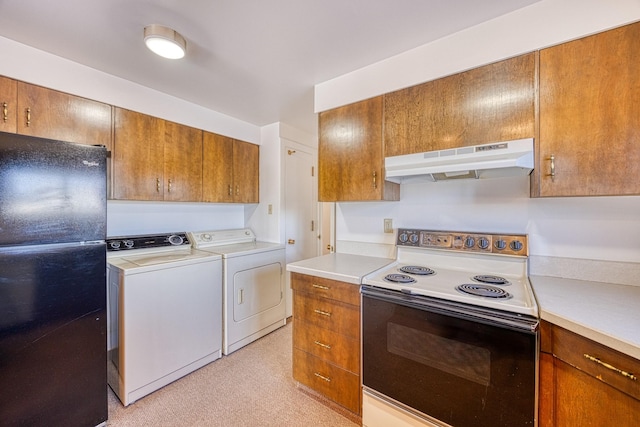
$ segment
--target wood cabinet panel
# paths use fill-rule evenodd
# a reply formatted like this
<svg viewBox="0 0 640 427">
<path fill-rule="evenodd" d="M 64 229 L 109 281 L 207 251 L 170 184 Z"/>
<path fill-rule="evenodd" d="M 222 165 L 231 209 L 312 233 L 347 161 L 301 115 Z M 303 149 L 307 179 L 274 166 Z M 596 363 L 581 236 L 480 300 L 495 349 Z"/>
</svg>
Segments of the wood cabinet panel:
<svg viewBox="0 0 640 427">
<path fill-rule="evenodd" d="M 300 291 L 315 297 L 325 298 L 339 301 L 359 307 L 360 305 L 360 294 L 358 285 L 351 284 L 323 278 L 292 272 L 291 275 L 291 285 L 293 290 Z"/>
<path fill-rule="evenodd" d="M 530 53 L 384 95 L 384 132 L 385 156 L 392 156 L 532 137 L 535 132 L 535 53 Z"/>
<path fill-rule="evenodd" d="M 203 139 L 203 201 L 208 202 L 216 202 L 229 203 L 233 202 L 233 139 L 228 137 L 208 132 L 204 132 Z"/>
<path fill-rule="evenodd" d="M 359 356 L 360 344 L 358 340 L 348 338 L 340 334 L 324 328 L 305 322 L 301 319 L 296 319 L 293 326 L 293 339 L 297 347 L 304 351 L 322 359 L 330 363 L 341 367 L 353 373 L 358 374 L 360 370 L 360 360 Z"/>
<path fill-rule="evenodd" d="M 291 273 L 291 286 L 294 291 L 293 306 L 293 367 L 294 379 L 359 415 L 361 414 L 360 347 L 360 318 L 359 299 L 354 300 L 354 294 L 359 295 L 359 286 L 300 273 Z M 357 305 L 346 302 L 358 301 Z"/>
<path fill-rule="evenodd" d="M 358 325 L 360 314 L 357 307 L 337 301 L 329 300 L 295 292 L 294 295 L 294 318 L 302 320 L 306 322 L 341 334 L 354 339 L 359 340 L 360 336 L 359 328 L 355 328 L 354 325 Z"/>
<path fill-rule="evenodd" d="M 112 109 L 110 105 L 18 81 L 18 111 L 17 132 L 21 134 L 91 145 L 104 145 L 111 151 L 112 145 Z"/>
<path fill-rule="evenodd" d="M 0 131 L 13 133 L 17 133 L 17 81 L 9 78 L 0 76 Z"/>
<path fill-rule="evenodd" d="M 315 390 L 343 406 L 354 413 L 361 414 L 361 404 L 360 381 L 359 376 L 349 372 L 301 350 L 293 348 L 293 373 L 294 379 L 307 386 Z"/>
<path fill-rule="evenodd" d="M 319 113 L 319 201 L 399 200 L 399 185 L 384 181 L 384 157 L 382 139 L 382 97 L 378 97 Z"/>
<path fill-rule="evenodd" d="M 202 164 L 203 132 L 198 129 L 171 122 L 165 122 L 164 157 L 164 171 L 165 187 L 164 200 L 171 201 L 202 201 Z"/>
<path fill-rule="evenodd" d="M 238 203 L 259 203 L 259 146 L 232 138 L 204 131 L 203 148 L 203 201 L 207 202 Z"/>
<path fill-rule="evenodd" d="M 640 60 L 640 22 L 549 48 L 540 51 L 540 89 L 539 114 L 540 128 L 537 143 L 538 148 L 532 196 L 583 196 L 640 194 L 640 181 L 636 177 L 640 171 L 640 76 L 636 67 Z M 551 155 L 554 155 L 555 177 L 551 177 Z"/>
<path fill-rule="evenodd" d="M 259 146 L 254 144 L 236 140 L 234 140 L 233 151 L 234 201 L 238 203 L 259 203 Z"/>
<path fill-rule="evenodd" d="M 115 139 L 113 159 L 113 198 L 123 200 L 164 200 L 164 151 L 163 147 L 165 122 L 161 119 L 140 113 L 119 108 L 116 108 L 114 117 Z"/>
<path fill-rule="evenodd" d="M 559 327 L 543 321 L 540 366 L 539 423 L 540 427 L 597 426 L 612 425 L 624 427 L 635 426 L 640 418 L 640 390 L 637 380 L 628 376 L 640 371 L 640 361 Z"/>
</svg>

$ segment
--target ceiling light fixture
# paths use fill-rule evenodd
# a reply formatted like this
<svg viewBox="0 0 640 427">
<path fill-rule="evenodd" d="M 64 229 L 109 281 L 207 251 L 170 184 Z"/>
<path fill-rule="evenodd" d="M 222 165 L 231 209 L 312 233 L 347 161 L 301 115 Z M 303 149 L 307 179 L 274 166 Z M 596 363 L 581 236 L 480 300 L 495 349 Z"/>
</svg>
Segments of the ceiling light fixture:
<svg viewBox="0 0 640 427">
<path fill-rule="evenodd" d="M 185 56 L 186 48 L 186 41 L 183 36 L 171 28 L 155 24 L 144 27 L 144 40 L 147 47 L 156 54 L 169 59 L 179 59 Z"/>
</svg>

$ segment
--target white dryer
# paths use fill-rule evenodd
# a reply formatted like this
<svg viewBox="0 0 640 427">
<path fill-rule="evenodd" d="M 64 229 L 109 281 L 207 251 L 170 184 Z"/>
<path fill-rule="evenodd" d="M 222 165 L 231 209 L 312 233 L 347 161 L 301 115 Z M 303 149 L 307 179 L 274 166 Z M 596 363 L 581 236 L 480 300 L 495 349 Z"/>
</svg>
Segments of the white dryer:
<svg viewBox="0 0 640 427">
<path fill-rule="evenodd" d="M 110 386 L 125 406 L 215 360 L 222 356 L 222 256 L 193 249 L 185 233 L 172 233 L 162 235 L 107 238 L 108 348 L 107 380 Z"/>
<path fill-rule="evenodd" d="M 198 249 L 222 255 L 223 272 L 222 276 L 223 286 L 223 354 L 229 354 L 286 324 L 286 305 L 284 284 L 285 258 L 285 248 L 283 244 L 257 241 L 254 233 L 249 229 L 235 229 L 231 230 L 203 231 L 188 233 L 193 246 Z"/>
</svg>

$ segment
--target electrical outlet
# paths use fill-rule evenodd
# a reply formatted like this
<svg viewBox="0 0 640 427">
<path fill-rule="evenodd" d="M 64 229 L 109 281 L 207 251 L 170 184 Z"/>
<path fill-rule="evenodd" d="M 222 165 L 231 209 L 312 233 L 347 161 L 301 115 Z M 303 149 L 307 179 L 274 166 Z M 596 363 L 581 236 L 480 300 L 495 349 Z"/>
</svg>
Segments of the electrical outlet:
<svg viewBox="0 0 640 427">
<path fill-rule="evenodd" d="M 392 219 L 388 218 L 385 218 L 384 221 L 384 232 L 387 233 L 393 233 L 393 228 Z"/>
</svg>

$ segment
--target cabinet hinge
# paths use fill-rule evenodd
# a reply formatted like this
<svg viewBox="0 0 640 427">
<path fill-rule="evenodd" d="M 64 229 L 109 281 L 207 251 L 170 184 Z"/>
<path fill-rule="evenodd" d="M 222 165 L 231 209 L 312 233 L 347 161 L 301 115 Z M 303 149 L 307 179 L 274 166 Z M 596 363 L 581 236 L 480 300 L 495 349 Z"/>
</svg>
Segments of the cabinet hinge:
<svg viewBox="0 0 640 427">
<path fill-rule="evenodd" d="M 311 168 L 311 176 L 313 177 L 315 176 L 314 172 L 315 168 L 313 165 Z"/>
</svg>

